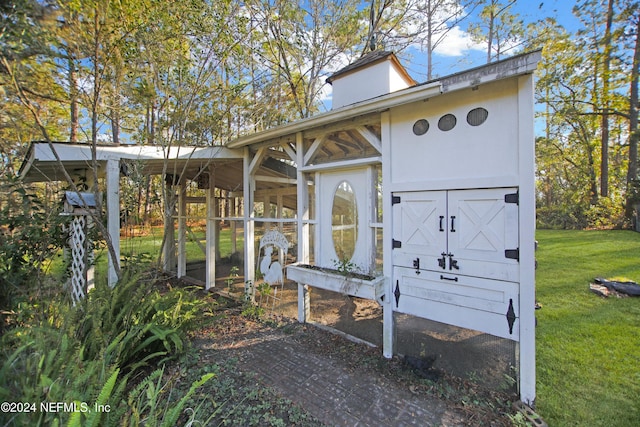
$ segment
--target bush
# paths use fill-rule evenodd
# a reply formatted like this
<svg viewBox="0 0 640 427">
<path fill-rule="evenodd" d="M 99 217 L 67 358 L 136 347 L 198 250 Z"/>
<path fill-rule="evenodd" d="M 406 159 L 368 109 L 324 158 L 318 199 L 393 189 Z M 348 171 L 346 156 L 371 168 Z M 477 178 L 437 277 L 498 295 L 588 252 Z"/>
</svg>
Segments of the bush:
<svg viewBox="0 0 640 427">
<path fill-rule="evenodd" d="M 173 289 L 160 293 L 150 277 L 132 276 L 111 289 L 107 286 L 99 286 L 90 292 L 87 298 L 75 307 L 65 298 L 60 297 L 41 305 L 40 309 L 33 310 L 22 326 L 15 326 L 2 336 L 0 354 L 0 400 L 16 402 L 28 402 L 38 409 L 37 413 L 0 413 L 0 425 L 49 425 L 67 422 L 71 425 L 117 425 L 130 410 L 127 406 L 127 384 L 132 377 L 141 382 L 146 376 L 148 366 L 161 366 L 166 361 L 182 354 L 186 346 L 182 338 L 195 323 L 203 303 L 188 289 Z M 111 410 L 107 413 L 39 412 L 41 402 L 81 402 L 108 405 Z"/>
<path fill-rule="evenodd" d="M 0 204 L 0 308 L 8 311 L 12 309 L 16 302 L 14 298 L 16 294 L 23 292 L 29 283 L 38 283 L 44 266 L 64 244 L 65 237 L 62 231 L 63 220 L 56 210 L 47 209 L 35 195 L 27 191 L 23 184 L 14 176 L 6 176 L 0 183 L 0 193 L 2 197 Z M 0 321 L 0 330 L 2 325 Z"/>
<path fill-rule="evenodd" d="M 539 207 L 536 212 L 537 216 L 536 223 L 538 229 L 573 229 L 577 230 L 588 229 L 619 229 L 628 226 L 623 205 L 615 203 L 609 198 L 600 198 L 595 205 L 583 206 L 578 204 L 572 205 L 565 205 L 546 207 Z"/>
<path fill-rule="evenodd" d="M 114 363 L 127 373 L 152 364 L 160 364 L 184 350 L 183 334 L 195 323 L 203 303 L 186 289 L 171 289 L 162 294 L 153 286 L 154 278 L 135 275 L 122 280 L 119 284 L 112 288 L 104 284 L 96 286 L 75 311 L 74 334 L 78 340 L 84 344 L 85 358 L 92 359 L 102 357 L 109 363 Z"/>
<path fill-rule="evenodd" d="M 594 229 L 620 229 L 625 227 L 627 221 L 625 217 L 624 206 L 617 204 L 607 197 L 604 197 L 599 199 L 595 206 L 590 206 L 585 213 L 588 223 L 587 228 Z"/>
<path fill-rule="evenodd" d="M 553 206 L 549 207 L 541 207 L 537 209 L 536 226 L 540 229 L 582 229 L 586 227 L 588 223 L 583 210 L 578 206 Z"/>
</svg>

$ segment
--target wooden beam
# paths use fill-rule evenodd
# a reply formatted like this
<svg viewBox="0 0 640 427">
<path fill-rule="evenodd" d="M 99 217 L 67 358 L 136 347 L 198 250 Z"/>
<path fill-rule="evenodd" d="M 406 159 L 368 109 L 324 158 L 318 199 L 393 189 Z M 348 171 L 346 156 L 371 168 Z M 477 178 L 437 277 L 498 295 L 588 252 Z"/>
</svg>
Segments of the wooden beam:
<svg viewBox="0 0 640 427">
<path fill-rule="evenodd" d="M 296 179 L 289 178 L 277 177 L 262 175 L 255 175 L 254 178 L 256 181 L 265 182 L 279 183 L 284 184 L 296 185 Z"/>
<path fill-rule="evenodd" d="M 261 148 L 259 148 L 251 162 L 248 167 L 249 171 L 248 171 L 250 175 L 254 175 L 259 167 L 264 157 L 266 150 L 265 146 Z"/>
<path fill-rule="evenodd" d="M 281 146 L 285 152 L 290 158 L 290 160 L 295 161 L 297 160 L 297 154 L 294 148 L 288 143 L 282 143 Z"/>
<path fill-rule="evenodd" d="M 308 172 L 324 170 L 328 170 L 360 166 L 382 163 L 382 158 L 379 156 L 366 158 L 355 159 L 323 164 L 308 166 L 297 169 L 303 172 Z"/>
<path fill-rule="evenodd" d="M 306 166 L 308 163 L 315 155 L 317 151 L 322 145 L 326 139 L 327 135 L 323 135 L 315 139 L 315 140 L 304 155 L 302 159 L 303 163 L 299 164 L 298 163 L 298 167 Z M 299 153 L 300 148 L 298 148 Z"/>
<path fill-rule="evenodd" d="M 382 153 L 382 146 L 381 139 L 367 128 L 364 126 L 359 126 L 354 129 L 375 149 L 380 153 Z"/>
<path fill-rule="evenodd" d="M 361 126 L 370 125 L 376 125 L 380 123 L 380 112 L 376 112 L 370 114 L 345 120 L 335 122 L 325 126 L 315 128 L 304 132 L 302 136 L 306 139 L 312 139 L 334 132 L 357 128 Z"/>
</svg>

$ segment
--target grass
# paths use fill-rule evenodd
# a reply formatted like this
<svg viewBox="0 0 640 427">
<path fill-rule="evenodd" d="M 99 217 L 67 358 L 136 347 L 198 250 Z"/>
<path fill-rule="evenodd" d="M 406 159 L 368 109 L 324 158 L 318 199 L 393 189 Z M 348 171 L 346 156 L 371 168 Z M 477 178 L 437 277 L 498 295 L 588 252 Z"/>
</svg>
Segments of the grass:
<svg viewBox="0 0 640 427">
<path fill-rule="evenodd" d="M 163 235 L 163 227 L 149 227 L 147 234 L 136 236 L 122 236 L 121 241 L 121 255 L 125 257 L 143 253 L 151 254 L 155 258 L 160 254 Z M 185 247 L 188 261 L 204 261 L 206 256 L 194 238 L 200 240 L 200 244 L 204 246 L 206 232 L 204 228 L 200 227 L 194 227 L 192 233 L 187 233 L 187 241 Z M 230 228 L 224 228 L 220 230 L 219 245 L 219 250 L 223 258 L 230 255 L 232 251 L 231 232 Z M 243 251 L 243 233 L 241 228 L 237 232 L 237 251 Z M 175 237 L 177 241 L 177 231 Z"/>
<path fill-rule="evenodd" d="M 143 263 L 151 264 L 157 262 L 162 250 L 163 227 L 149 227 L 146 233 L 132 236 L 128 235 L 121 236 L 121 252 L 122 266 L 126 267 L 130 263 L 138 264 Z M 204 229 L 194 228 L 193 233 L 188 235 L 185 247 L 187 262 L 205 261 L 205 254 L 193 238 L 197 238 L 204 246 L 206 233 Z M 232 237 L 230 228 L 224 228 L 220 230 L 219 243 L 219 250 L 222 258 L 232 255 Z M 97 252 L 96 261 L 96 280 L 102 280 L 106 282 L 107 274 L 107 250 L 103 248 Z M 242 229 L 237 229 L 237 251 L 242 253 L 244 241 Z"/>
<path fill-rule="evenodd" d="M 601 298 L 589 291 L 589 285 L 595 277 L 614 278 L 620 276 L 640 283 L 640 233 L 625 231 L 560 231 L 538 230 L 539 248 L 536 255 L 538 262 L 536 285 L 537 299 L 544 307 L 537 312 L 537 411 L 550 426 L 622 426 L 640 425 L 640 298 Z"/>
</svg>

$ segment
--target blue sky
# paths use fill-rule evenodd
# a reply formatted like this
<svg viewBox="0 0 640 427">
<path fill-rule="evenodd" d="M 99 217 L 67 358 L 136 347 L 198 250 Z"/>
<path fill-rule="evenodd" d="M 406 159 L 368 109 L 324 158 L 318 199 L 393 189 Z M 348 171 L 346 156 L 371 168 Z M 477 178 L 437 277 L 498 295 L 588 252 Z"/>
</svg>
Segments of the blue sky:
<svg viewBox="0 0 640 427">
<path fill-rule="evenodd" d="M 433 57 L 433 78 L 441 77 L 486 64 L 486 45 L 473 45 L 467 32 L 469 23 L 467 19 L 461 26 L 447 33 L 447 38 L 435 51 Z M 517 0 L 510 13 L 519 15 L 525 24 L 552 17 L 569 32 L 575 32 L 581 23 L 573 16 L 572 10 L 578 0 Z M 416 48 L 410 48 L 399 54 L 400 61 L 414 79 L 419 83 L 427 81 L 426 56 Z M 331 109 L 331 86 L 327 84 L 323 88 L 323 92 L 321 112 Z M 348 64 L 346 63 L 336 66 L 336 70 Z M 504 58 L 518 51 L 513 51 L 503 57 Z M 477 8 L 474 13 L 478 14 L 481 8 Z M 509 0 L 502 0 L 503 5 Z"/>
<path fill-rule="evenodd" d="M 434 66 L 434 77 L 443 76 L 481 65 L 486 64 L 486 46 L 472 46 L 468 48 L 463 48 L 470 43 L 466 31 L 468 22 L 464 22 L 461 27 L 451 32 L 449 38 L 441 47 L 440 52 L 448 52 L 444 55 L 436 50 L 433 58 Z M 579 26 L 579 22 L 572 13 L 572 9 L 577 2 L 574 0 L 519 0 L 512 6 L 511 13 L 519 15 L 526 24 L 549 17 L 553 17 L 570 32 L 574 32 Z M 411 50 L 412 59 L 408 63 L 404 57 L 403 64 L 417 81 L 421 82 L 426 80 L 426 59 L 418 50 Z M 504 4 L 508 0 L 503 0 Z"/>
</svg>

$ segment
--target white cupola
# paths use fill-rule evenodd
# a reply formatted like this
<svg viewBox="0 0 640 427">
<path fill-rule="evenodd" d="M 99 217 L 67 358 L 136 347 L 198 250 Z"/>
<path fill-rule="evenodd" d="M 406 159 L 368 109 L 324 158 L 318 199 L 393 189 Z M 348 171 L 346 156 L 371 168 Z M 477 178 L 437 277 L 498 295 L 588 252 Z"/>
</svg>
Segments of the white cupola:
<svg viewBox="0 0 640 427">
<path fill-rule="evenodd" d="M 387 51 L 373 51 L 333 74 L 327 80 L 333 87 L 332 109 L 338 108 L 407 88 L 417 84 L 401 64 L 393 52 Z"/>
</svg>

